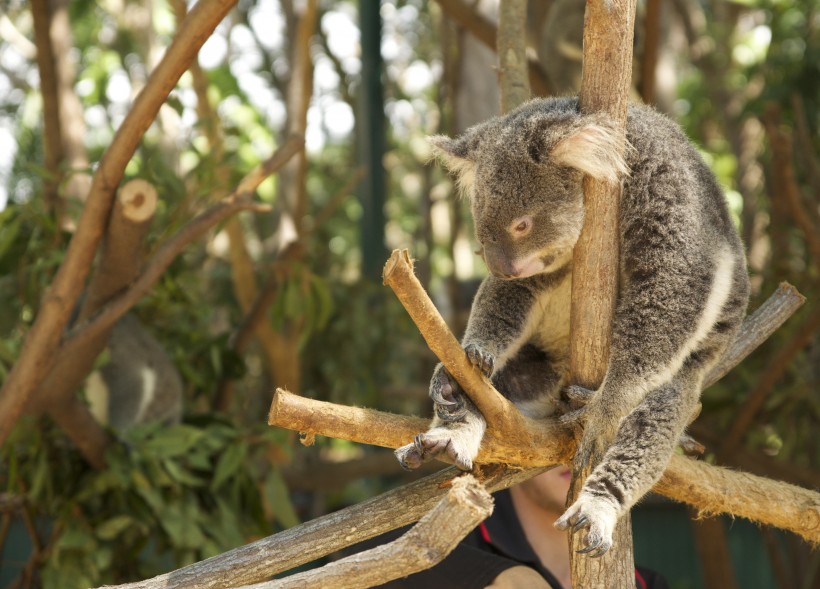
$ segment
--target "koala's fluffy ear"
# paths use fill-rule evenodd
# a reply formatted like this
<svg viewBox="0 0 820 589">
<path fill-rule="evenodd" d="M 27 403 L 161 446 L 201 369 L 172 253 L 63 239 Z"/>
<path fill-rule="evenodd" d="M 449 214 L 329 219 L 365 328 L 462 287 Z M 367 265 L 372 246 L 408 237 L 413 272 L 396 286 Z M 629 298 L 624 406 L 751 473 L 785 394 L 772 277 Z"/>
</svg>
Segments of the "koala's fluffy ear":
<svg viewBox="0 0 820 589">
<path fill-rule="evenodd" d="M 438 158 L 448 169 L 456 175 L 458 185 L 466 194 L 470 194 L 475 181 L 475 175 L 476 163 L 470 156 L 473 141 L 470 141 L 471 137 L 462 137 L 455 139 L 443 135 L 429 136 L 428 140 L 431 144 L 434 157 Z"/>
<path fill-rule="evenodd" d="M 551 157 L 556 163 L 578 169 L 586 174 L 599 180 L 606 180 L 617 183 L 621 177 L 629 174 L 629 169 L 624 158 L 624 152 L 632 147 L 622 138 L 622 134 L 609 125 L 597 123 L 588 123 L 574 130 L 557 142 L 553 147 L 550 153 Z"/>
</svg>

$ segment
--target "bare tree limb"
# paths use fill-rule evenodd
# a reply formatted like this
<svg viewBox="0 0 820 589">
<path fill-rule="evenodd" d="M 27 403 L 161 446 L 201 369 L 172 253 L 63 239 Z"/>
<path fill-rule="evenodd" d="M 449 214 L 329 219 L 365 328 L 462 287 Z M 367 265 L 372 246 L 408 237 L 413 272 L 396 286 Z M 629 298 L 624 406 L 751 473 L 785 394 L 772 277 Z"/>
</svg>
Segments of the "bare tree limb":
<svg viewBox="0 0 820 589">
<path fill-rule="evenodd" d="M 792 136 L 780 127 L 780 109 L 774 104 L 769 104 L 762 119 L 772 152 L 772 172 L 774 179 L 774 188 L 778 193 L 772 194 L 772 200 L 776 201 L 782 199 L 786 204 L 792 218 L 802 232 L 812 261 L 815 266 L 820 266 L 820 230 L 807 213 L 801 201 L 800 192 L 795 176 L 793 164 Z"/>
<path fill-rule="evenodd" d="M 61 132 L 56 63 L 50 30 L 51 26 L 52 16 L 48 0 L 32 0 L 31 7 L 32 11 L 39 77 L 40 91 L 43 103 L 43 140 L 44 166 L 48 174 L 44 179 L 44 198 L 47 210 L 51 211 L 58 220 L 61 216 L 62 210 L 58 189 L 61 174 L 60 165 L 63 159 L 63 145 Z"/>
<path fill-rule="evenodd" d="M 651 105 L 655 103 L 656 95 L 656 72 L 660 40 L 661 26 L 661 0 L 647 0 L 643 26 L 644 33 L 640 83 L 640 93 L 643 103 Z"/>
<path fill-rule="evenodd" d="M 209 35 L 235 3 L 235 0 L 203 0 L 196 5 L 180 28 L 171 45 L 132 107 L 105 153 L 94 176 L 86 205 L 65 257 L 44 298 L 33 326 L 25 338 L 19 358 L 12 368 L 0 392 L 0 444 L 4 443 L 22 411 L 28 398 L 43 379 L 58 347 L 65 326 L 83 287 L 98 245 L 102 237 L 113 201 L 113 192 L 123 176 L 124 170 L 143 135 L 155 117 L 161 105 Z"/>
<path fill-rule="evenodd" d="M 501 112 L 505 113 L 510 111 L 527 101 L 530 97 L 530 89 L 526 67 L 527 59 L 526 55 L 527 41 L 526 27 L 527 13 L 527 0 L 501 0 L 499 8 L 499 22 L 497 40 L 498 44 L 497 49 L 499 64 L 498 74 L 501 99 Z"/>
<path fill-rule="evenodd" d="M 766 340 L 799 308 L 805 303 L 806 299 L 796 288 L 787 282 L 782 282 L 774 293 L 750 315 L 746 317 L 735 339 L 716 365 L 711 369 L 705 380 L 704 388 L 710 386 L 722 378 L 735 366 Z"/>
<path fill-rule="evenodd" d="M 527 456 L 550 446 L 552 440 L 566 429 L 551 421 L 537 421 L 524 417 L 513 404 L 499 393 L 479 370 L 469 362 L 463 350 L 415 276 L 408 252 L 395 250 L 385 265 L 383 277 L 384 283 L 392 288 L 416 324 L 430 348 L 442 362 L 447 370 L 463 387 L 484 417 L 488 425 L 485 440 L 489 449 L 495 447 L 493 441 L 500 435 L 510 443 L 499 441 L 507 453 L 502 456 L 479 454 L 479 461 L 490 462 L 505 462 L 529 465 Z"/>
<path fill-rule="evenodd" d="M 586 176 L 583 181 L 585 222 L 573 251 L 572 298 L 570 313 L 570 382 L 595 391 L 606 375 L 618 287 L 619 261 L 619 230 L 618 225 L 620 186 L 612 182 L 602 181 Z M 579 102 L 582 113 L 605 113 L 617 127 L 623 140 L 621 149 L 625 149 L 625 134 L 632 69 L 632 51 L 636 5 L 636 0 L 591 0 L 586 3 L 583 39 L 583 64 Z M 634 563 L 630 514 L 626 513 L 618 519 L 613 535 L 613 547 L 599 558 L 592 559 L 578 553 L 584 550 L 584 534 L 570 534 L 570 567 L 573 586 L 582 587 L 606 586 L 621 589 L 634 588 Z M 602 455 L 591 455 L 588 464 L 574 464 L 567 504 L 573 504 L 578 497 L 587 478 L 602 459 Z"/>
<path fill-rule="evenodd" d="M 757 413 L 761 410 L 766 400 L 777 382 L 785 373 L 794 357 L 806 346 L 811 342 L 815 335 L 820 329 L 820 304 L 803 323 L 786 346 L 780 349 L 770 362 L 759 378 L 756 385 L 747 398 L 735 418 L 718 452 L 718 456 L 723 460 L 729 460 L 732 455 L 740 446 Z"/>
<path fill-rule="evenodd" d="M 102 245 L 99 265 L 89 285 L 79 316 L 80 321 L 85 319 L 118 292 L 126 288 L 139 273 L 143 260 L 143 243 L 156 209 L 157 195 L 154 187 L 144 180 L 132 180 L 118 191 L 105 239 Z M 86 405 L 73 395 L 91 370 L 97 357 L 107 344 L 110 333 L 109 327 L 86 341 L 85 345 L 75 347 L 67 353 L 60 353 L 45 379 L 31 397 L 27 406 L 28 411 L 46 411 L 65 432 L 89 463 L 97 469 L 104 467 L 104 451 L 110 440 L 103 427 L 92 417 Z"/>
<path fill-rule="evenodd" d="M 57 94 L 64 166 L 64 185 L 61 193 L 64 198 L 85 202 L 91 182 L 88 157 L 84 143 L 86 128 L 82 104 L 74 88 L 77 80 L 76 74 L 77 64 L 72 52 L 73 46 L 73 38 L 68 11 L 69 0 L 52 0 L 51 38 L 55 56 L 60 56 L 55 61 L 57 80 Z"/>
<path fill-rule="evenodd" d="M 343 587 L 347 589 L 365 589 L 430 568 L 443 560 L 469 532 L 492 512 L 493 498 L 471 474 L 455 478 L 448 493 L 408 531 L 395 541 L 342 559 L 319 568 L 280 579 L 249 586 L 245 589 L 299 589 L 305 587 Z"/>
</svg>

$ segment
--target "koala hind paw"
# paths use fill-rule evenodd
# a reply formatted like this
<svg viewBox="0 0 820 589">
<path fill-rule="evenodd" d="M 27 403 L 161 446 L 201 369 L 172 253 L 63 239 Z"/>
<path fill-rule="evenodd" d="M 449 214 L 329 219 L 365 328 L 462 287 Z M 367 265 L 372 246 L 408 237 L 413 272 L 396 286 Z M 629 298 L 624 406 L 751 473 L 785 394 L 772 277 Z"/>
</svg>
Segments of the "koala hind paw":
<svg viewBox="0 0 820 589">
<path fill-rule="evenodd" d="M 464 394 L 461 390 L 459 386 L 446 370 L 442 366 L 434 375 L 432 379 L 429 394 L 434 403 L 434 409 L 437 416 L 444 422 L 454 422 L 462 420 L 467 412 Z"/>
<path fill-rule="evenodd" d="M 445 456 L 460 469 L 466 471 L 471 470 L 473 465 L 472 461 L 478 451 L 478 444 L 472 444 L 467 436 L 459 436 L 458 432 L 444 427 L 436 427 L 427 432 L 416 435 L 413 442 L 396 450 L 395 454 L 402 467 L 408 470 L 418 468 L 422 464 L 436 457 Z"/>
<path fill-rule="evenodd" d="M 617 520 L 617 513 L 610 503 L 600 498 L 586 496 L 582 493 L 578 500 L 554 523 L 555 527 L 562 530 L 571 529 L 571 533 L 575 533 L 583 529 L 588 529 L 583 541 L 584 547 L 576 552 L 584 553 L 594 558 L 600 557 L 612 547 L 612 536 Z"/>
</svg>

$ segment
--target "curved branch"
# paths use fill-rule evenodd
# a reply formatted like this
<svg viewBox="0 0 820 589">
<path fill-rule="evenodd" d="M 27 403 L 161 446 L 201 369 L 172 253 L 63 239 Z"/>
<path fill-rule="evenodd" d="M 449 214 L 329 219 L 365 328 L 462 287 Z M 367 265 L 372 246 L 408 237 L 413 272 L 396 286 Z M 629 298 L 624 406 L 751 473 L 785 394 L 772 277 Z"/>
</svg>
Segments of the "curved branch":
<svg viewBox="0 0 820 589">
<path fill-rule="evenodd" d="M 480 483 L 471 474 L 455 478 L 449 491 L 416 525 L 394 541 L 342 559 L 320 568 L 292 575 L 280 580 L 270 581 L 251 586 L 246 589 L 300 589 L 304 587 L 343 587 L 347 589 L 365 589 L 427 569 L 441 562 L 475 526 L 492 514 L 493 499 Z"/>
</svg>

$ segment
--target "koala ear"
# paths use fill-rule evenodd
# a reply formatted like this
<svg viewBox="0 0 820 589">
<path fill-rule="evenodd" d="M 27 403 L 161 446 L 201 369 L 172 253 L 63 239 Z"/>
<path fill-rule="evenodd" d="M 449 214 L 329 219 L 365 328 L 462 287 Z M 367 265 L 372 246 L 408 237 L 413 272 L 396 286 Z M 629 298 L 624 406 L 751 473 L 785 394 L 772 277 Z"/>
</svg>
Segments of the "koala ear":
<svg viewBox="0 0 820 589">
<path fill-rule="evenodd" d="M 556 163 L 577 169 L 598 180 L 606 180 L 617 183 L 621 177 L 629 174 L 629 169 L 625 161 L 623 152 L 632 148 L 613 127 L 598 123 L 589 123 L 579 128 L 574 130 L 557 142 L 553 147 L 550 154 L 552 158 Z"/>
<path fill-rule="evenodd" d="M 474 141 L 471 141 L 472 137 L 463 137 L 455 139 L 442 135 L 427 137 L 432 147 L 433 156 L 437 158 L 452 172 L 456 175 L 458 185 L 465 193 L 470 194 L 475 181 L 475 175 L 476 163 L 470 157 Z"/>
</svg>

